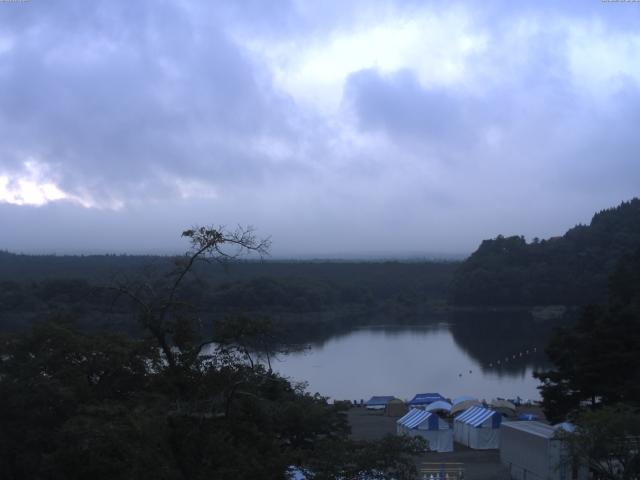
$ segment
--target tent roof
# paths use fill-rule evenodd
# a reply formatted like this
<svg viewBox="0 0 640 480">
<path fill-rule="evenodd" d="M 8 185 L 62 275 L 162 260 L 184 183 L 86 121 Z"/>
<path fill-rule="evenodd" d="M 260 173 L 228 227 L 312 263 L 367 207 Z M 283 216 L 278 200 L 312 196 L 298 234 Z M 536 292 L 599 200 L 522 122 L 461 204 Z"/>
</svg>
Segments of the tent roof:
<svg viewBox="0 0 640 480">
<path fill-rule="evenodd" d="M 451 403 L 454 406 L 462 402 L 472 400 L 478 402 L 477 398 L 469 395 L 462 395 L 453 399 Z"/>
<path fill-rule="evenodd" d="M 397 423 L 411 429 L 411 428 L 415 428 L 430 420 L 430 417 L 434 416 L 433 414 L 424 410 L 416 409 L 412 409 L 405 415 L 396 421 Z"/>
<path fill-rule="evenodd" d="M 482 404 L 477 400 L 467 400 L 454 404 L 451 410 L 451 414 L 452 413 L 460 412 L 466 410 L 471 407 L 476 406 L 481 406 Z"/>
<path fill-rule="evenodd" d="M 513 422 L 503 422 L 503 427 L 516 429 L 530 434 L 549 439 L 554 437 L 556 432 L 555 428 L 549 425 L 536 421 L 515 421 Z"/>
<path fill-rule="evenodd" d="M 456 422 L 461 422 L 476 427 L 482 425 L 487 419 L 491 418 L 495 415 L 502 416 L 497 412 L 492 410 L 486 409 L 482 407 L 475 406 L 470 408 L 455 419 Z M 533 423 L 531 422 L 525 422 L 528 423 Z"/>
<path fill-rule="evenodd" d="M 413 399 L 408 403 L 411 405 L 420 405 L 429 404 L 439 400 L 445 400 L 441 394 L 437 393 L 420 393 L 415 395 Z"/>
<path fill-rule="evenodd" d="M 502 408 L 511 410 L 515 411 L 516 407 L 513 403 L 503 399 L 495 399 L 491 401 L 490 405 L 495 408 Z"/>
<path fill-rule="evenodd" d="M 392 396 L 373 396 L 364 404 L 368 406 L 385 405 L 390 401 L 396 398 Z"/>
<path fill-rule="evenodd" d="M 443 410 L 449 412 L 451 411 L 452 405 L 449 403 L 443 400 L 438 400 L 428 405 L 425 409 L 427 411 L 432 412 L 430 411 Z"/>
</svg>

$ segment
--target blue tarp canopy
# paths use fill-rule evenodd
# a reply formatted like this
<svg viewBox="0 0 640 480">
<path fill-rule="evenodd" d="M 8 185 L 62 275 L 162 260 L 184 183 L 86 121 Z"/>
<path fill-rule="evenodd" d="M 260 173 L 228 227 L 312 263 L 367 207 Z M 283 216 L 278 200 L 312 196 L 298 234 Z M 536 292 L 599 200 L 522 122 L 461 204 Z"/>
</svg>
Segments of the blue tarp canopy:
<svg viewBox="0 0 640 480">
<path fill-rule="evenodd" d="M 533 421 L 538 420 L 538 416 L 537 415 L 533 413 L 523 412 L 518 415 L 518 419 L 524 421 Z"/>
<path fill-rule="evenodd" d="M 571 423 L 567 422 L 563 422 L 555 425 L 553 427 L 555 430 L 562 429 L 566 431 L 567 432 L 571 433 L 575 431 L 575 425 Z"/>
<path fill-rule="evenodd" d="M 467 424 L 477 428 L 490 418 L 492 419 L 492 428 L 498 428 L 502 419 L 502 415 L 498 412 L 481 407 L 475 406 L 467 410 L 456 418 L 455 421 Z"/>
<path fill-rule="evenodd" d="M 290 466 L 287 471 L 288 478 L 291 480 L 307 480 L 307 478 L 302 470 L 294 466 Z"/>
<path fill-rule="evenodd" d="M 415 395 L 413 399 L 408 404 L 413 406 L 417 405 L 428 405 L 436 401 L 446 400 L 443 396 L 438 393 L 420 393 Z"/>
<path fill-rule="evenodd" d="M 386 406 L 387 403 L 395 398 L 394 396 L 372 396 L 365 404 L 365 406 Z"/>
</svg>

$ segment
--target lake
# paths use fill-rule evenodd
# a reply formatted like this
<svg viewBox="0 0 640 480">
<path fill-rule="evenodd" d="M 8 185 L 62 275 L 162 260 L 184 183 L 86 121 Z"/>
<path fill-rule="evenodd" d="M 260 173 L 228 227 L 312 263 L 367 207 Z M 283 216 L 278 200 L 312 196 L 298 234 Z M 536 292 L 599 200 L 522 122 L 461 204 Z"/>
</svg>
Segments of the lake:
<svg viewBox="0 0 640 480">
<path fill-rule="evenodd" d="M 273 364 L 274 369 L 293 380 L 308 382 L 308 390 L 336 399 L 365 400 L 374 395 L 394 395 L 402 399 L 410 399 L 418 392 L 438 392 L 450 398 L 466 394 L 489 400 L 493 397 L 539 399 L 538 381 L 532 377 L 533 372 L 549 366 L 543 352 L 553 325 L 548 322 L 535 322 L 529 316 L 521 317 L 512 314 L 484 315 L 457 315 L 444 322 L 407 326 L 380 326 L 359 328 L 321 341 L 310 343 L 307 350 L 282 356 Z"/>
</svg>

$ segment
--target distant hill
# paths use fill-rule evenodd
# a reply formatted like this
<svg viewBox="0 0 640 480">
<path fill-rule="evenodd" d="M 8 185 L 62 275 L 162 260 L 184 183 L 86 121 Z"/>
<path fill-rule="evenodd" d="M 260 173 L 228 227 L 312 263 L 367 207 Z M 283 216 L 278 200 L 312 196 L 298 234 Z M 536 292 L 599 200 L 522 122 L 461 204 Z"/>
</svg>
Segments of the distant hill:
<svg viewBox="0 0 640 480">
<path fill-rule="evenodd" d="M 608 277 L 620 257 L 640 247 L 640 199 L 635 198 L 616 207 L 601 211 L 595 214 L 589 225 L 578 225 L 566 232 L 563 236 L 527 243 L 522 236 L 502 237 L 483 241 L 479 247 L 457 270 L 451 286 L 450 299 L 454 305 L 489 305 L 494 306 L 517 305 L 551 305 L 555 304 L 580 305 L 604 299 L 606 293 Z"/>
</svg>

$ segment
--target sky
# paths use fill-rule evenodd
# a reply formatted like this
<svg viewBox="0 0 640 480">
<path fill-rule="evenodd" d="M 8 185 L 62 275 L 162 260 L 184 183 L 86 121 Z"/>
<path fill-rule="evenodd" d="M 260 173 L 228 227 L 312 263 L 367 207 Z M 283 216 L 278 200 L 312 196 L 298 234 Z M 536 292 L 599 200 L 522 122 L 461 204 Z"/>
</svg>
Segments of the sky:
<svg viewBox="0 0 640 480">
<path fill-rule="evenodd" d="M 501 234 L 544 238 L 562 234 L 577 223 L 588 223 L 595 212 L 637 196 L 640 184 L 640 3 L 593 0 L 484 1 L 300 0 L 189 1 L 139 0 L 0 1 L 0 250 L 30 253 L 179 253 L 187 248 L 179 234 L 191 225 L 253 226 L 260 236 L 271 236 L 273 257 L 323 257 L 467 255 L 484 239 Z"/>
</svg>

